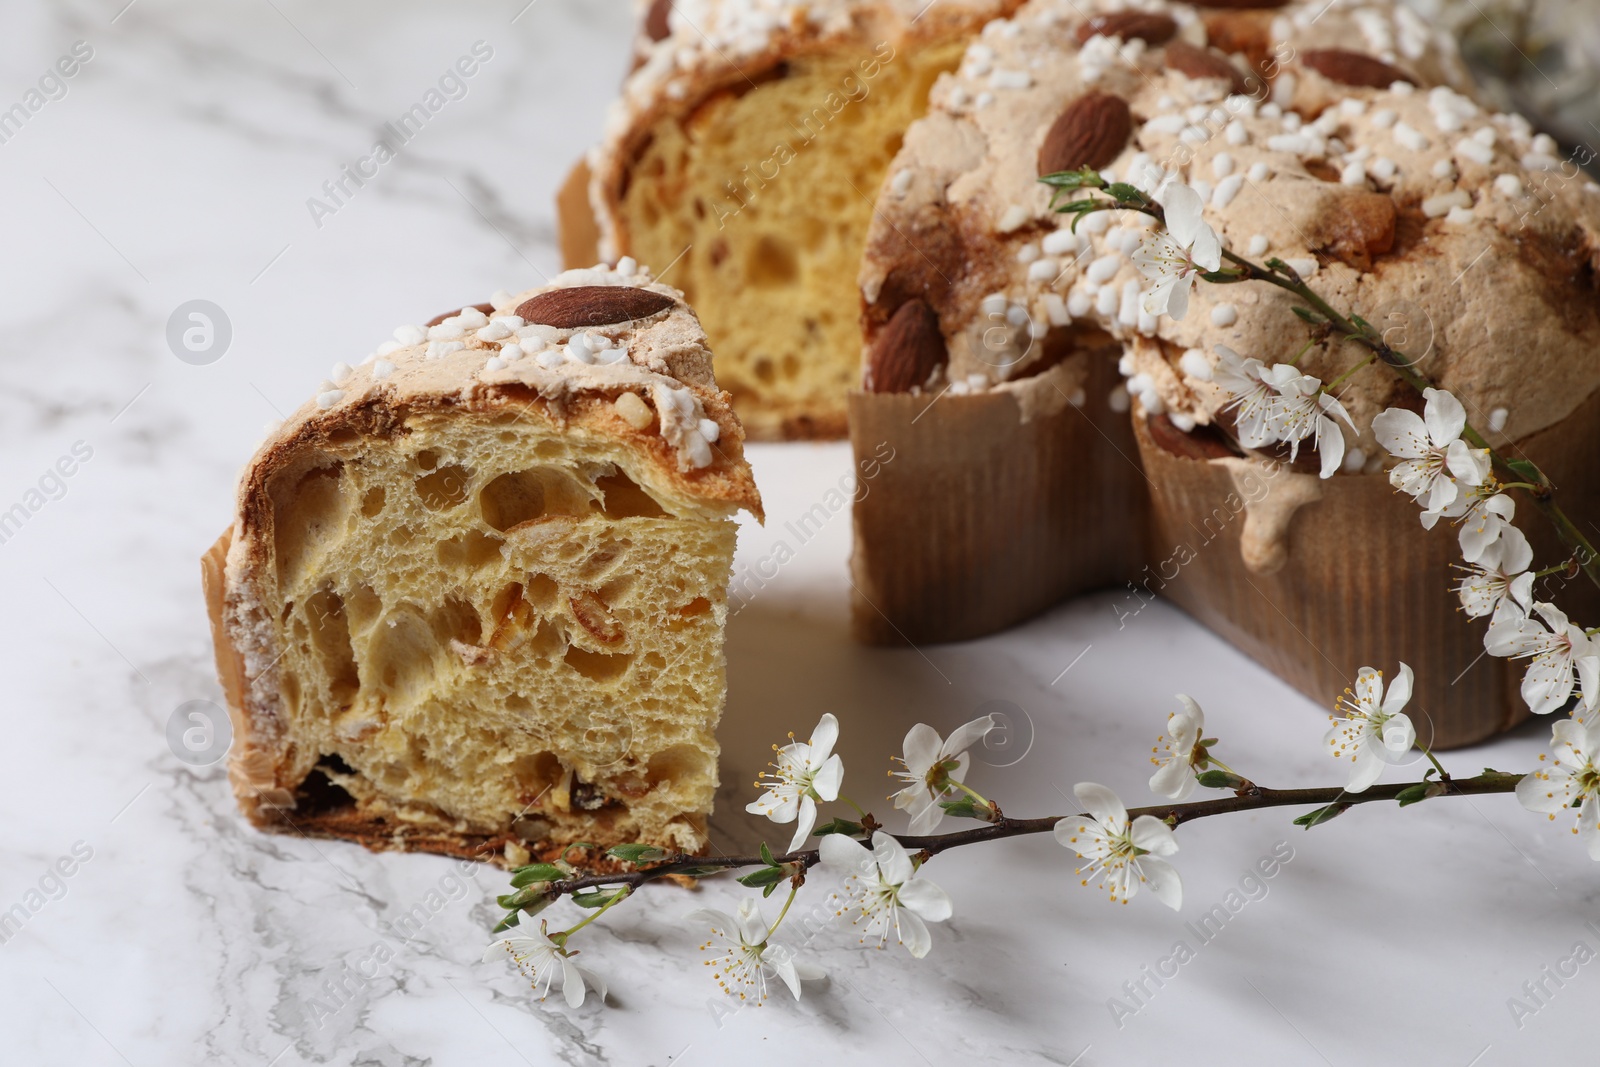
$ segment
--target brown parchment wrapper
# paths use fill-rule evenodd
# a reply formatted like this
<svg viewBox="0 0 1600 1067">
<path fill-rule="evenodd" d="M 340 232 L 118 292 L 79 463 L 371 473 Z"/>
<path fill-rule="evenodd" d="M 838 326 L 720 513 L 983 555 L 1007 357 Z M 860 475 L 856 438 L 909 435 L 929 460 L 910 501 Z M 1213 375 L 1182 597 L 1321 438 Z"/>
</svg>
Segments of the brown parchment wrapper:
<svg viewBox="0 0 1600 1067">
<path fill-rule="evenodd" d="M 1527 663 L 1484 655 L 1483 638 L 1488 620 L 1466 618 L 1451 587 L 1459 580 L 1458 527 L 1444 519 L 1431 532 L 1421 528 L 1418 505 L 1392 488 L 1385 473 L 1336 476 L 1327 480 L 1283 466 L 1277 472 L 1239 459 L 1207 460 L 1178 456 L 1160 446 L 1137 411 L 1134 421 L 1140 454 L 1152 488 L 1150 567 L 1129 599 L 1132 611 L 1150 593 L 1166 597 L 1304 694 L 1330 709 L 1363 665 L 1394 675 L 1401 660 L 1413 667 L 1416 689 L 1408 708 L 1421 742 L 1437 748 L 1458 747 L 1487 739 L 1529 717 L 1518 688 Z M 1565 421 L 1510 448 L 1506 454 L 1533 458 L 1557 484 L 1558 500 L 1582 530 L 1600 517 L 1600 397 L 1598 392 Z M 1578 622 L 1600 622 L 1600 596 L 1586 577 L 1542 579 L 1534 598 L 1553 601 Z M 1516 524 L 1531 539 L 1537 568 L 1553 565 L 1569 555 L 1531 501 L 1519 498 Z"/>
<path fill-rule="evenodd" d="M 1081 592 L 1129 581 L 1143 565 L 1146 492 L 1127 415 L 1110 411 L 1106 398 L 1119 380 L 1113 358 L 1091 358 L 1085 405 L 1025 419 L 1017 399 L 1004 392 L 968 396 L 854 393 L 849 398 L 850 432 L 860 483 L 854 510 L 852 627 L 857 640 L 870 644 L 938 643 L 976 638 L 1016 624 Z"/>
<path fill-rule="evenodd" d="M 589 200 L 590 171 L 586 159 L 580 158 L 569 173 L 557 193 L 556 204 L 558 242 L 564 269 L 573 269 L 592 266 L 599 262 L 599 230 Z"/>
</svg>

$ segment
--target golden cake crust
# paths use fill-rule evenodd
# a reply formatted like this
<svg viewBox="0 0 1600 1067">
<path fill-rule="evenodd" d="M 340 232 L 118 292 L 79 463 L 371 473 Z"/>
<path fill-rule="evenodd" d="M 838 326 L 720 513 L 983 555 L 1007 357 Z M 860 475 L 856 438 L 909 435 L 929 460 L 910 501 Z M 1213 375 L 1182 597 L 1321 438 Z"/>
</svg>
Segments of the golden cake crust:
<svg viewBox="0 0 1600 1067">
<path fill-rule="evenodd" d="M 641 319 L 607 323 L 603 311 L 588 331 L 539 327 L 535 322 L 487 341 L 470 327 L 457 338 L 429 340 L 427 333 L 450 334 L 451 328 L 407 326 L 358 367 L 335 367 L 335 378 L 268 436 L 241 473 L 237 489 L 237 518 L 201 560 L 218 670 L 235 732 L 228 773 L 241 807 L 253 824 L 356 840 L 374 849 L 418 849 L 483 859 L 515 855 L 524 845 L 511 836 L 419 825 L 360 809 L 319 810 L 315 798 L 296 797 L 297 782 L 284 780 L 295 745 L 279 708 L 279 679 L 273 668 L 283 654 L 267 604 L 274 524 L 267 487 L 275 478 L 362 438 L 402 436 L 418 418 L 449 412 L 515 416 L 575 437 L 603 438 L 633 454 L 640 483 L 678 515 L 725 520 L 742 508 L 761 518 L 761 501 L 743 453 L 743 430 L 715 382 L 704 334 L 679 293 L 625 260 L 621 269 L 570 270 L 549 285 L 518 294 L 498 294 L 485 314 L 503 322 L 533 298 L 560 290 L 627 287 L 658 295 L 662 309 Z M 576 333 L 607 334 L 611 362 L 584 362 L 566 354 Z"/>
</svg>

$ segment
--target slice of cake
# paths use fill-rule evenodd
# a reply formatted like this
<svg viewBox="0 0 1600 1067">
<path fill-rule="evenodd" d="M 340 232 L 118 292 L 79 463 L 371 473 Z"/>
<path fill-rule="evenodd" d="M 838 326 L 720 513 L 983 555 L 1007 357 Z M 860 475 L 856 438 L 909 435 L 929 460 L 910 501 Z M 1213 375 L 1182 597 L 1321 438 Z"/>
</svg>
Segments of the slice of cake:
<svg viewBox="0 0 1600 1067">
<path fill-rule="evenodd" d="M 359 368 L 340 365 L 316 397 L 270 435 L 240 477 L 237 520 L 203 561 L 219 669 L 235 725 L 229 773 L 242 810 L 257 827 L 354 839 L 371 847 L 524 858 L 566 843 L 640 841 L 691 851 L 702 848 L 717 781 L 716 727 L 726 691 L 722 642 L 737 509 L 762 510 L 742 448 L 743 430 L 716 384 L 703 330 L 679 294 L 625 260 L 618 270 L 569 271 L 548 287 L 470 307 L 423 326 L 404 326 Z"/>
<path fill-rule="evenodd" d="M 609 119 L 604 141 L 590 158 L 589 203 L 599 222 L 599 256 L 609 261 L 626 254 L 657 265 L 696 307 L 719 354 L 719 376 L 753 438 L 844 436 L 846 394 L 858 376 L 861 343 L 854 283 L 875 193 L 909 123 L 923 113 L 933 80 L 955 67 L 966 44 L 986 22 L 1017 7 L 1018 0 L 814 0 L 656 0 L 644 20 L 637 65 Z M 564 236 L 575 239 L 586 223 L 569 189 L 564 199 Z M 566 253 L 592 263 L 595 254 L 569 238 Z"/>
</svg>

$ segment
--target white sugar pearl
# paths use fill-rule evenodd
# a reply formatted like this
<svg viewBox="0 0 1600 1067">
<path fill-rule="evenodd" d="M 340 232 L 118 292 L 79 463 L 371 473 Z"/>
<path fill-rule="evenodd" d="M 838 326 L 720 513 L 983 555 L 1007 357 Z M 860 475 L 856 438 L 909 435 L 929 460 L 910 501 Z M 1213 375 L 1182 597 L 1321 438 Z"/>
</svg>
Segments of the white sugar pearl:
<svg viewBox="0 0 1600 1067">
<path fill-rule="evenodd" d="M 505 365 L 504 361 L 500 357 L 496 356 L 488 359 L 485 365 L 485 370 L 490 371 L 496 371 L 504 369 Z"/>
<path fill-rule="evenodd" d="M 1267 179 L 1270 173 L 1268 165 L 1264 162 L 1257 162 L 1250 167 L 1246 175 L 1251 182 L 1259 183 Z"/>
<path fill-rule="evenodd" d="M 1362 162 L 1356 161 L 1346 165 L 1340 172 L 1340 179 L 1342 184 L 1354 186 L 1364 186 L 1366 182 L 1366 175 L 1365 168 Z"/>
<path fill-rule="evenodd" d="M 500 324 L 491 322 L 491 323 L 477 330 L 475 336 L 479 339 L 485 341 L 494 341 L 501 340 L 512 335 L 512 331 Z"/>
<path fill-rule="evenodd" d="M 1197 349 L 1187 349 L 1179 359 L 1179 366 L 1185 375 L 1198 380 L 1208 381 L 1212 379 L 1213 372 L 1211 363 L 1202 350 Z"/>
<path fill-rule="evenodd" d="M 1212 170 L 1214 177 L 1221 179 L 1226 178 L 1233 173 L 1235 164 L 1233 157 L 1229 153 L 1223 152 L 1214 157 L 1212 161 Z"/>
<path fill-rule="evenodd" d="M 338 362 L 332 366 L 330 377 L 333 383 L 337 385 L 343 385 L 350 377 L 353 373 L 353 369 L 348 363 L 342 362 Z"/>
<path fill-rule="evenodd" d="M 638 273 L 638 264 L 634 257 L 628 256 L 623 256 L 618 262 L 616 269 L 619 274 L 627 276 L 631 276 Z"/>
<path fill-rule="evenodd" d="M 456 317 L 462 329 L 475 329 L 485 326 L 489 321 L 486 314 L 474 307 L 463 307 Z"/>
<path fill-rule="evenodd" d="M 392 353 L 406 346 L 395 340 L 390 340 L 379 344 L 375 350 L 375 355 L 380 356 L 384 356 Z"/>
<path fill-rule="evenodd" d="M 508 343 L 501 346 L 499 353 L 500 358 L 506 361 L 514 361 L 523 357 L 525 353 L 521 346 L 515 343 Z"/>
<path fill-rule="evenodd" d="M 1011 233 L 1025 225 L 1031 218 L 1031 214 L 1028 209 L 1020 205 L 1012 204 L 1002 215 L 997 224 L 997 230 L 1001 233 Z"/>
<path fill-rule="evenodd" d="M 915 175 L 913 170 L 909 168 L 902 168 L 892 178 L 890 187 L 892 194 L 898 198 L 903 198 L 909 190 Z"/>
<path fill-rule="evenodd" d="M 394 340 L 402 347 L 419 344 L 427 338 L 423 328 L 413 325 L 407 325 L 396 328 L 393 333 Z"/>
<path fill-rule="evenodd" d="M 1059 272 L 1059 266 L 1056 260 L 1048 258 L 1042 258 L 1029 265 L 1027 276 L 1030 281 L 1051 281 Z"/>
<path fill-rule="evenodd" d="M 1458 172 L 1452 160 L 1445 158 L 1440 158 L 1431 169 L 1432 176 L 1441 180 L 1454 181 L 1459 177 Z"/>
<path fill-rule="evenodd" d="M 383 380 L 388 378 L 395 370 L 395 365 L 390 361 L 379 359 L 372 364 L 372 373 L 374 378 L 378 380 Z"/>
<path fill-rule="evenodd" d="M 431 341 L 445 341 L 463 337 L 466 329 L 455 320 L 447 320 L 428 329 L 426 338 Z"/>
<path fill-rule="evenodd" d="M 1419 131 L 1404 122 L 1400 122 L 1394 127 L 1393 134 L 1394 140 L 1403 147 L 1414 152 L 1420 152 L 1426 150 L 1430 144 L 1429 139 Z"/>
<path fill-rule="evenodd" d="M 1218 185 L 1211 198 L 1213 208 L 1222 209 L 1226 208 L 1231 204 L 1243 187 L 1244 177 L 1240 175 L 1233 175 L 1222 180 Z"/>
<path fill-rule="evenodd" d="M 1251 256 L 1258 257 L 1264 254 L 1271 245 L 1268 239 L 1265 235 L 1257 234 L 1250 238 L 1247 248 L 1248 252 Z"/>
<path fill-rule="evenodd" d="M 1312 277 L 1320 267 L 1317 259 L 1307 257 L 1289 259 L 1285 261 L 1302 279 Z"/>
<path fill-rule="evenodd" d="M 1228 327 L 1233 325 L 1237 322 L 1238 314 L 1236 307 L 1230 303 L 1217 304 L 1211 311 L 1210 318 L 1212 325 L 1219 327 Z"/>
<path fill-rule="evenodd" d="M 1107 282 L 1117 274 L 1121 267 L 1122 260 L 1118 255 L 1108 254 L 1099 257 L 1093 261 L 1085 272 L 1085 276 L 1090 283 L 1098 285 Z"/>
<path fill-rule="evenodd" d="M 1380 129 L 1388 129 L 1393 127 L 1398 119 L 1397 113 L 1391 109 L 1380 109 L 1372 114 L 1371 121 L 1373 126 Z"/>
<path fill-rule="evenodd" d="M 536 362 L 541 366 L 548 369 L 553 369 L 561 365 L 564 361 L 564 349 L 549 348 L 542 351 L 537 355 Z"/>
<path fill-rule="evenodd" d="M 1523 183 L 1518 176 L 1511 174 L 1501 174 L 1494 180 L 1494 188 L 1502 195 L 1509 198 L 1513 198 L 1521 196 L 1523 192 Z"/>
<path fill-rule="evenodd" d="M 1041 246 L 1044 253 L 1056 256 L 1067 254 L 1075 254 L 1081 251 L 1083 242 L 1076 234 L 1067 229 L 1059 229 L 1045 236 L 1041 242 Z"/>
<path fill-rule="evenodd" d="M 1131 405 L 1129 393 L 1124 386 L 1118 385 L 1110 391 L 1107 401 L 1109 407 L 1113 412 L 1122 413 L 1129 411 Z"/>
<path fill-rule="evenodd" d="M 1491 411 L 1488 421 L 1488 426 L 1491 432 L 1498 433 L 1503 431 L 1508 421 L 1509 413 L 1506 408 L 1502 407 Z"/>
<path fill-rule="evenodd" d="M 709 442 L 716 442 L 720 436 L 720 425 L 714 420 L 707 418 L 701 418 L 697 425 L 698 433 Z"/>
<path fill-rule="evenodd" d="M 338 389 L 320 391 L 316 398 L 319 406 L 324 409 L 331 408 L 337 404 L 343 399 L 344 395 L 343 391 Z"/>
</svg>

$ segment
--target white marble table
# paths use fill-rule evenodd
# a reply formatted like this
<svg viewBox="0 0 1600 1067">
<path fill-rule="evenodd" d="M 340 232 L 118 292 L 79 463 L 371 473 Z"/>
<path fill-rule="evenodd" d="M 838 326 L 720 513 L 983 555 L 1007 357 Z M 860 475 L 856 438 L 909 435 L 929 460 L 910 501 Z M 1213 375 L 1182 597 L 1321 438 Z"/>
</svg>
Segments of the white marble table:
<svg viewBox="0 0 1600 1067">
<path fill-rule="evenodd" d="M 363 355 L 395 322 L 533 283 L 555 269 L 551 192 L 590 137 L 622 69 L 630 18 L 619 1 L 313 4 L 310 0 L 12 0 L 0 39 L 0 107 L 19 99 L 81 39 L 93 55 L 1 145 L 0 512 L 22 503 L 27 518 L 0 543 L 5 742 L 0 748 L 0 907 L 25 918 L 0 946 L 0 1062 L 7 1064 L 420 1064 L 1007 1063 L 1518 1064 L 1591 1059 L 1600 963 L 1584 966 L 1518 1027 L 1506 1003 L 1583 943 L 1600 949 L 1600 873 L 1561 832 L 1502 797 L 1357 812 L 1307 834 L 1280 812 L 1200 822 L 1181 833 L 1186 903 L 1177 915 L 1144 898 L 1118 909 L 1076 883 L 1068 855 L 1043 838 L 942 857 L 928 868 L 957 902 L 927 961 L 860 949 L 844 931 L 825 930 L 813 950 L 833 978 L 792 1001 L 729 1015 L 700 967 L 682 914 L 701 904 L 732 909 L 734 886 L 654 890 L 589 938 L 585 961 L 611 979 L 610 1006 L 537 1003 L 506 966 L 478 964 L 503 876 L 430 856 L 375 856 L 350 845 L 262 835 L 241 824 L 219 765 L 190 768 L 167 745 L 168 718 L 186 700 L 217 699 L 195 560 L 227 521 L 233 475 L 267 420 L 301 402 L 334 361 Z M 770 742 L 832 710 L 845 722 L 846 790 L 874 797 L 901 733 L 918 718 L 948 729 L 991 700 L 1015 705 L 1019 742 L 975 771 L 973 782 L 1016 814 L 1063 811 L 1072 782 L 1092 777 L 1143 801 L 1147 748 L 1180 689 L 1201 698 L 1234 763 L 1280 785 L 1332 780 L 1318 745 L 1324 715 L 1173 609 L 1157 604 L 1119 630 L 1110 596 L 1084 600 L 999 638 L 921 651 L 862 650 L 845 636 L 847 515 L 839 514 L 802 546 L 785 527 L 850 469 L 842 445 L 753 448 L 770 522 L 743 531 L 741 567 L 767 557 L 784 538 L 796 555 L 731 622 L 720 845 L 748 844 L 755 828 L 739 810 Z M 316 226 L 305 203 L 480 39 L 494 54 L 400 155 Z M 203 366 L 175 359 L 164 334 L 173 309 L 198 298 L 224 308 L 233 334 L 225 356 Z M 1277 846 L 1294 856 L 1204 943 L 1191 928 Z M 1450 760 L 1459 769 L 1529 766 L 1546 734 L 1544 723 Z M 1182 939 L 1195 955 L 1159 987 L 1147 977 Z"/>
</svg>

